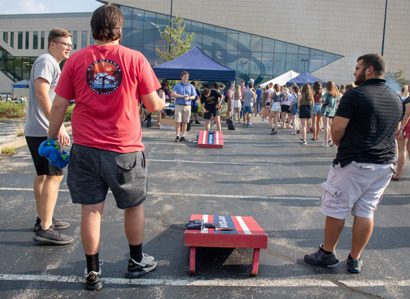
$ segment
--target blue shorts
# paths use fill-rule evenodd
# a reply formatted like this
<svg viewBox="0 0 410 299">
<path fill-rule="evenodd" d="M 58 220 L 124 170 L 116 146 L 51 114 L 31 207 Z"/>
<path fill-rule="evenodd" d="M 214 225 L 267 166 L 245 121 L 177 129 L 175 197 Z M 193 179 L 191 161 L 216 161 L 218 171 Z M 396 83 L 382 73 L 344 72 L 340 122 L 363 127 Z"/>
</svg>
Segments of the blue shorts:
<svg viewBox="0 0 410 299">
<path fill-rule="evenodd" d="M 315 103 L 313 107 L 312 114 L 321 114 L 321 110 L 322 104 L 320 103 Z"/>
<path fill-rule="evenodd" d="M 291 115 L 295 115 L 299 114 L 299 110 L 296 104 L 293 104 L 291 110 Z"/>
<path fill-rule="evenodd" d="M 244 106 L 243 111 L 244 115 L 245 114 L 247 113 L 252 114 L 252 108 L 254 107 L 250 106 Z"/>
</svg>

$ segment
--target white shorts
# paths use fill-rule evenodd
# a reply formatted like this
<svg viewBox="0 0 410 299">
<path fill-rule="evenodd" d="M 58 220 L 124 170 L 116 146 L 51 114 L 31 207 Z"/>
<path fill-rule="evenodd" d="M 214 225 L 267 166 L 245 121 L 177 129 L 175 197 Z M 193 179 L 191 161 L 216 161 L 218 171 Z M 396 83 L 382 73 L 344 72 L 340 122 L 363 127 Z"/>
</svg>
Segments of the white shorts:
<svg viewBox="0 0 410 299">
<path fill-rule="evenodd" d="M 241 108 L 242 106 L 241 105 L 241 101 L 239 100 L 234 100 L 234 108 Z"/>
<path fill-rule="evenodd" d="M 281 112 L 281 106 L 279 102 L 273 102 L 271 105 L 271 106 L 270 110 L 276 112 Z"/>
<path fill-rule="evenodd" d="M 394 170 L 393 164 L 380 164 L 358 163 L 354 161 L 342 168 L 340 164 L 336 165 L 332 165 L 329 171 L 327 181 L 321 184 L 324 191 L 322 198 L 322 202 L 320 211 L 327 216 L 338 219 L 345 219 L 351 210 L 351 215 L 366 218 L 373 218 L 377 206 L 381 200 L 384 192 L 390 181 Z"/>
</svg>

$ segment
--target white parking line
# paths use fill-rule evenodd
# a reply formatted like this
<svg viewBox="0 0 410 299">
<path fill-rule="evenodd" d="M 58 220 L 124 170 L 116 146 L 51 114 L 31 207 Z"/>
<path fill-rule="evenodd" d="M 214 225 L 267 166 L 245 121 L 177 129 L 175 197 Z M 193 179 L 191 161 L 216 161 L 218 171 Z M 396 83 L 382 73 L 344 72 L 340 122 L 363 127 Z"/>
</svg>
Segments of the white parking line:
<svg viewBox="0 0 410 299">
<path fill-rule="evenodd" d="M 171 197 L 193 197 L 220 198 L 244 199 L 249 199 L 272 200 L 312 200 L 316 201 L 320 200 L 320 197 L 299 197 L 291 196 L 293 197 L 285 196 L 266 196 L 246 195 L 224 194 L 194 194 L 182 193 L 160 192 L 148 192 L 148 195 L 156 196 Z M 30 192 L 34 189 L 29 188 L 0 187 L 0 191 L 19 191 Z M 60 189 L 60 192 L 69 192 L 69 189 Z"/>
<path fill-rule="evenodd" d="M 227 162 L 219 161 L 203 161 L 191 160 L 163 159 L 147 159 L 148 162 L 157 162 L 180 163 L 205 164 L 209 164 L 230 165 L 235 165 L 244 166 L 242 165 L 249 166 L 264 166 L 281 165 L 281 163 L 261 162 L 257 163 L 249 162 L 237 162 L 225 161 Z"/>
<path fill-rule="evenodd" d="M 102 277 L 101 279 L 105 284 L 122 285 L 159 286 L 205 286 L 216 287 L 220 286 L 241 287 L 340 287 L 331 281 L 309 278 L 303 279 L 267 279 L 263 278 L 235 279 L 216 279 L 212 280 L 190 279 L 136 279 L 136 280 L 121 278 L 106 278 Z M 0 274 L 0 281 L 19 281 L 42 282 L 75 283 L 84 283 L 84 278 L 79 276 L 38 275 L 10 274 Z M 379 287 L 383 286 L 394 287 L 410 287 L 410 280 L 340 280 L 339 282 L 349 287 L 355 288 L 360 287 Z"/>
</svg>

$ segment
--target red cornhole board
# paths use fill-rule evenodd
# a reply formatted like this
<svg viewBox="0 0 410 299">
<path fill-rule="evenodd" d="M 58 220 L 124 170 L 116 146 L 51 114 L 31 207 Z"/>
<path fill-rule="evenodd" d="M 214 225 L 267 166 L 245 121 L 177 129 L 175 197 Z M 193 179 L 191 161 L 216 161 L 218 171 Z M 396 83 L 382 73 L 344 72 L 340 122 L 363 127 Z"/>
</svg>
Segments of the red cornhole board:
<svg viewBox="0 0 410 299">
<path fill-rule="evenodd" d="M 205 148 L 223 148 L 223 135 L 222 131 L 200 131 L 198 141 L 198 147 Z"/>
<path fill-rule="evenodd" d="M 237 216 L 224 216 L 212 215 L 192 214 L 190 220 L 203 219 L 205 223 L 220 223 L 222 226 L 234 229 L 230 231 L 219 230 L 208 228 L 204 228 L 201 230 L 185 230 L 184 236 L 185 240 L 184 245 L 190 247 L 189 268 L 189 273 L 194 275 L 195 269 L 196 247 L 209 247 L 232 248 L 254 248 L 251 272 L 251 275 L 254 276 L 258 274 L 260 248 L 267 248 L 267 243 L 268 237 L 264 230 L 258 224 L 253 217 Z"/>
</svg>

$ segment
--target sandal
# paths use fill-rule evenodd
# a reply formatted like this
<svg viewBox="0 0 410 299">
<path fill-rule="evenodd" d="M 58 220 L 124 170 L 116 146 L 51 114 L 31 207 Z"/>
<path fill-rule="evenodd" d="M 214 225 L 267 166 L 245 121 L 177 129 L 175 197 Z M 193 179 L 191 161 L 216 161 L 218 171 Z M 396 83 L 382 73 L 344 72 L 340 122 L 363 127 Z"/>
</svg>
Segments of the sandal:
<svg viewBox="0 0 410 299">
<path fill-rule="evenodd" d="M 396 181 L 400 181 L 401 179 L 401 177 L 398 177 L 392 176 L 391 180 Z"/>
</svg>

